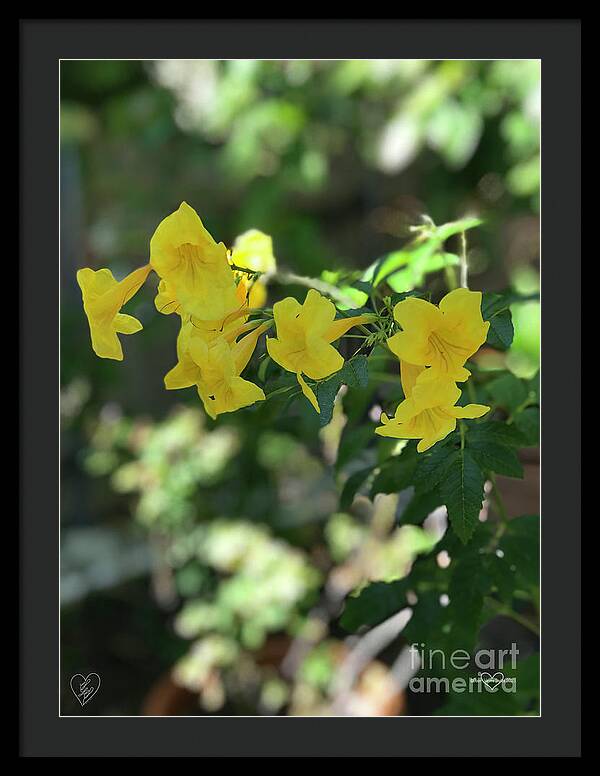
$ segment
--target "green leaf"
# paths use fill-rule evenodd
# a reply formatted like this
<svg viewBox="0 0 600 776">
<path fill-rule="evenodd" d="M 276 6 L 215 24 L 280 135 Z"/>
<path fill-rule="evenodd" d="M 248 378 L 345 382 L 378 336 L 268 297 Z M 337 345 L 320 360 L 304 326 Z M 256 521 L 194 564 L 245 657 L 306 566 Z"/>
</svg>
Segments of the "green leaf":
<svg viewBox="0 0 600 776">
<path fill-rule="evenodd" d="M 266 374 L 268 369 L 272 362 L 271 358 L 267 355 L 265 355 L 260 364 L 257 373 L 259 381 L 264 384 L 266 379 Z"/>
<path fill-rule="evenodd" d="M 451 566 L 451 575 L 448 593 L 450 601 L 448 609 L 448 619 L 452 622 L 451 641 L 462 648 L 469 650 L 475 646 L 482 621 L 484 598 L 489 592 L 492 586 L 492 581 L 486 572 L 482 556 L 477 552 L 470 552 L 465 555 L 454 560 Z"/>
<path fill-rule="evenodd" d="M 354 426 L 347 425 L 344 429 L 339 443 L 335 467 L 339 471 L 348 463 L 361 454 L 374 440 L 373 425 Z"/>
<path fill-rule="evenodd" d="M 430 514 L 437 508 L 444 504 L 444 500 L 439 491 L 440 490 L 436 488 L 425 493 L 415 493 L 410 501 L 401 513 L 399 519 L 400 525 L 409 524 L 421 524 L 429 514 Z"/>
<path fill-rule="evenodd" d="M 497 444 L 513 447 L 521 447 L 526 443 L 526 439 L 520 430 L 513 425 L 500 421 L 487 421 L 472 426 L 468 426 L 467 440 L 476 439 L 484 439 Z"/>
<path fill-rule="evenodd" d="M 352 387 L 365 388 L 368 384 L 368 366 L 367 357 L 363 355 L 358 355 L 346 362 L 342 368 L 328 379 L 317 384 L 315 391 L 320 408 L 320 426 L 325 426 L 331 421 L 335 399 L 342 384 Z"/>
<path fill-rule="evenodd" d="M 523 478 L 523 468 L 512 441 L 507 444 L 502 439 L 503 432 L 494 424 L 488 434 L 488 424 L 482 423 L 468 431 L 467 438 L 467 447 L 475 460 L 484 472 L 493 472 L 510 477 Z M 511 428 L 505 424 L 497 424 L 501 427 Z"/>
<path fill-rule="evenodd" d="M 540 438 L 540 428 L 539 409 L 536 407 L 529 407 L 515 415 L 514 424 L 522 434 L 524 438 L 524 444 L 528 446 L 535 446 L 539 444 Z"/>
<path fill-rule="evenodd" d="M 340 497 L 340 509 L 345 510 L 349 508 L 358 490 L 372 473 L 373 467 L 367 467 L 353 473 L 345 482 Z"/>
<path fill-rule="evenodd" d="M 483 319 L 490 322 L 490 325 L 486 342 L 493 347 L 502 350 L 508 349 L 512 343 L 514 336 L 514 330 L 510 308 L 510 297 L 506 295 L 502 295 L 485 291 L 482 298 L 482 315 Z"/>
<path fill-rule="evenodd" d="M 539 541 L 540 521 L 538 515 L 528 515 L 515 518 L 509 521 L 505 532 L 498 546 L 504 554 L 504 558 L 512 570 L 522 579 L 526 586 L 535 587 L 539 586 Z"/>
<path fill-rule="evenodd" d="M 356 595 L 347 598 L 339 624 L 348 632 L 353 632 L 364 625 L 373 626 L 381 622 L 401 609 L 406 605 L 406 593 L 410 586 L 406 578 L 389 583 L 377 582 L 369 584 Z"/>
<path fill-rule="evenodd" d="M 486 389 L 496 404 L 511 413 L 522 407 L 532 393 L 526 383 L 507 371 L 505 373 L 489 382 L 486 386 Z"/>
<path fill-rule="evenodd" d="M 504 556 L 500 557 L 496 553 L 486 555 L 484 559 L 486 570 L 492 582 L 496 592 L 501 601 L 510 606 L 514 597 L 515 579 L 514 571 L 512 571 L 509 563 Z"/>
<path fill-rule="evenodd" d="M 390 459 L 383 464 L 380 471 L 375 478 L 370 493 L 371 499 L 378 493 L 398 493 L 411 485 L 413 481 L 413 477 L 417 464 L 417 457 L 416 448 L 411 446 L 404 449 L 401 454 Z"/>
<path fill-rule="evenodd" d="M 484 496 L 484 486 L 485 478 L 483 472 L 467 448 L 453 451 L 450 463 L 444 477 L 440 483 L 440 491 L 446 505 L 451 526 L 463 543 L 467 543 L 471 537 L 476 527 Z"/>
<path fill-rule="evenodd" d="M 443 628 L 447 620 L 447 609 L 440 604 L 440 590 L 424 590 L 418 592 L 418 599 L 413 608 L 413 615 L 402 633 L 408 644 L 423 643 L 429 648 L 436 646 L 440 643 Z M 413 584 L 407 589 L 413 589 L 418 586 Z M 436 655 L 431 662 L 435 663 Z M 434 665 L 434 669 L 438 667 Z"/>
<path fill-rule="evenodd" d="M 441 442 L 436 444 L 425 453 L 419 454 L 414 483 L 417 490 L 422 492 L 426 492 L 436 487 L 444 477 L 448 468 L 452 461 L 452 454 L 454 446 L 459 439 L 458 432 L 454 432 Z"/>
<path fill-rule="evenodd" d="M 492 472 L 509 477 L 522 479 L 524 474 L 522 465 L 515 450 L 501 445 L 497 445 L 490 442 L 483 441 L 475 443 L 469 443 L 468 448 L 473 457 L 483 471 L 488 472 Z"/>
<path fill-rule="evenodd" d="M 459 262 L 458 257 L 441 249 L 445 241 L 455 235 L 480 225 L 482 221 L 477 218 L 468 218 L 438 226 L 427 224 L 420 228 L 418 236 L 402 250 L 396 251 L 382 257 L 369 266 L 362 276 L 362 283 L 376 287 L 384 281 L 396 292 L 406 292 L 422 284 L 426 274 Z"/>
<path fill-rule="evenodd" d="M 469 217 L 441 225 L 435 228 L 435 236 L 443 242 L 447 240 L 450 237 L 477 227 L 483 223 L 482 219 L 475 217 Z"/>
</svg>

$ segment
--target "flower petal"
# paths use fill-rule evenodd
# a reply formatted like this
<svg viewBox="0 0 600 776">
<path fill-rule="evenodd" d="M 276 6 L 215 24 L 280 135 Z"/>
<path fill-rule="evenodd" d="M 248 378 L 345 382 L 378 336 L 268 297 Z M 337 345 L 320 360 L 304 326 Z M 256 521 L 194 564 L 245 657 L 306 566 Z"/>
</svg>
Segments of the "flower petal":
<svg viewBox="0 0 600 776">
<path fill-rule="evenodd" d="M 323 379 L 340 370 L 344 364 L 344 360 L 340 353 L 331 345 L 322 339 L 314 337 L 310 339 L 302 356 L 297 362 L 299 370 L 311 378 L 317 380 Z"/>
<path fill-rule="evenodd" d="M 366 323 L 373 320 L 375 316 L 372 314 L 362 314 L 362 315 L 343 318 L 340 318 L 334 321 L 327 330 L 325 334 L 325 339 L 330 343 L 338 339 L 355 326 Z"/>
<path fill-rule="evenodd" d="M 298 301 L 292 297 L 288 297 L 273 304 L 273 314 L 277 330 L 277 337 L 281 340 L 285 340 L 300 334 L 302 330 L 297 320 L 301 312 L 302 307 Z"/>
<path fill-rule="evenodd" d="M 312 389 L 305 381 L 301 373 L 297 373 L 297 378 L 304 396 L 307 398 L 317 413 L 320 413 L 320 407 L 317 400 L 316 395 Z"/>
<path fill-rule="evenodd" d="M 234 243 L 231 254 L 231 260 L 234 265 L 260 272 L 273 272 L 276 268 L 276 262 L 273 253 L 272 238 L 268 235 L 256 229 L 251 229 L 238 236 Z"/>
<path fill-rule="evenodd" d="M 248 294 L 248 303 L 250 308 L 255 309 L 264 307 L 267 301 L 267 291 L 266 284 L 258 279 L 250 287 Z"/>
<path fill-rule="evenodd" d="M 400 362 L 400 374 L 401 382 L 405 398 L 409 398 L 411 395 L 418 378 L 426 367 L 411 364 L 401 359 Z"/>
<path fill-rule="evenodd" d="M 171 288 L 166 280 L 161 279 L 159 283 L 156 296 L 154 302 L 157 311 L 163 314 L 168 315 L 172 313 L 179 312 L 181 308 L 180 304 L 176 297 L 174 290 Z"/>
<path fill-rule="evenodd" d="M 257 328 L 249 334 L 247 334 L 238 342 L 233 347 L 233 353 L 236 371 L 236 375 L 240 375 L 247 365 L 256 347 L 259 338 L 263 333 L 269 329 L 272 324 L 269 320 Z"/>
<path fill-rule="evenodd" d="M 310 335 L 317 336 L 324 336 L 331 325 L 335 317 L 336 311 L 335 305 L 328 299 L 323 296 L 317 291 L 311 288 L 307 293 L 300 315 L 300 321 L 305 332 Z"/>
<path fill-rule="evenodd" d="M 456 418 L 461 418 L 472 419 L 481 417 L 491 410 L 489 406 L 472 403 L 462 407 L 457 406 L 446 409 L 450 413 Z"/>
<path fill-rule="evenodd" d="M 221 413 L 232 412 L 265 399 L 265 394 L 259 386 L 240 377 L 234 377 L 230 380 L 215 387 L 209 387 L 201 381 L 198 385 L 198 392 L 207 413 L 214 419 Z"/>
<path fill-rule="evenodd" d="M 431 303 L 417 297 L 409 297 L 395 304 L 393 313 L 396 321 L 404 330 L 422 330 L 433 331 L 442 322 L 442 317 L 439 309 Z"/>
<path fill-rule="evenodd" d="M 128 334 L 133 334 L 143 329 L 143 326 L 138 319 L 130 315 L 120 313 L 115 316 L 114 326 L 117 333 Z"/>
<path fill-rule="evenodd" d="M 462 288 L 451 291 L 440 301 L 440 309 L 443 314 L 443 323 L 438 332 L 440 339 L 450 351 L 455 364 L 462 364 L 479 349 L 486 339 L 490 323 L 482 319 L 481 306 L 482 294 L 478 291 L 472 291 Z"/>
<path fill-rule="evenodd" d="M 411 397 L 419 411 L 441 407 L 448 407 L 452 406 L 457 402 L 461 395 L 461 391 L 454 382 L 446 378 L 439 377 L 436 379 L 430 379 L 427 373 L 432 370 L 425 370 L 418 378 L 411 394 Z"/>
<path fill-rule="evenodd" d="M 200 378 L 201 374 L 199 367 L 195 363 L 189 356 L 185 356 L 165 375 L 164 380 L 166 390 L 176 390 L 190 387 L 196 384 Z"/>
</svg>

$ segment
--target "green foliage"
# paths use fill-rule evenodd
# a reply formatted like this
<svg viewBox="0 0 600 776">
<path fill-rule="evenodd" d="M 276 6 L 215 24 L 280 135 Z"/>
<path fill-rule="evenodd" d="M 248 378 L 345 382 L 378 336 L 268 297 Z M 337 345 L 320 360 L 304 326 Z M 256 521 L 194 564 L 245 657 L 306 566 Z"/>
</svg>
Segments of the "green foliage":
<svg viewBox="0 0 600 776">
<path fill-rule="evenodd" d="M 484 474 L 471 452 L 470 448 L 455 450 L 449 454 L 440 486 L 440 491 L 448 512 L 448 516 L 453 529 L 465 544 L 471 537 L 475 528 L 484 497 Z"/>
<path fill-rule="evenodd" d="M 396 493 L 406 489 L 412 485 L 415 471 L 417 467 L 418 457 L 416 450 L 416 446 L 414 443 L 406 446 L 398 456 L 393 456 L 385 461 L 375 477 L 371 487 L 370 495 L 372 499 L 378 493 Z"/>
<path fill-rule="evenodd" d="M 487 342 L 490 346 L 505 350 L 509 348 L 512 343 L 514 335 L 514 330 L 510 308 L 510 299 L 503 295 L 487 292 L 483 294 L 482 303 L 482 315 L 483 319 L 490 322 L 490 326 L 488 331 Z"/>
<path fill-rule="evenodd" d="M 367 585 L 358 595 L 347 598 L 344 610 L 340 619 L 340 625 L 349 632 L 354 632 L 364 625 L 374 626 L 401 609 L 406 605 L 406 594 L 409 588 L 409 580 L 399 580 L 388 583 L 378 582 Z"/>
<path fill-rule="evenodd" d="M 320 422 L 323 427 L 332 420 L 334 403 L 339 390 L 342 385 L 358 388 L 365 388 L 368 383 L 368 364 L 367 357 L 363 355 L 358 355 L 346 362 L 343 367 L 331 377 L 318 383 L 315 391 L 320 408 Z"/>
</svg>

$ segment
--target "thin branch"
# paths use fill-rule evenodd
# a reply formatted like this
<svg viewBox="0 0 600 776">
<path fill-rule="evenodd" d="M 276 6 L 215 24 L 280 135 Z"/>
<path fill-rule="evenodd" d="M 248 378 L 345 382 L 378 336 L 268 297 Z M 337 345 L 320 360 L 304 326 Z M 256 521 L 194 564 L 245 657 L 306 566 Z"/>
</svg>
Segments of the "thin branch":
<svg viewBox="0 0 600 776">
<path fill-rule="evenodd" d="M 461 244 L 460 267 L 460 286 L 463 288 L 468 288 L 468 274 L 467 251 L 467 245 L 466 232 L 462 231 L 461 234 Z"/>
<path fill-rule="evenodd" d="M 338 712 L 345 708 L 353 687 L 362 670 L 386 647 L 400 634 L 412 617 L 412 608 L 406 607 L 371 630 L 359 640 L 341 666 L 336 676 L 334 687 L 334 697 L 332 705 L 333 710 Z"/>
<path fill-rule="evenodd" d="M 356 303 L 351 297 L 346 295 L 335 286 L 317 278 L 313 278 L 299 275 L 289 272 L 279 272 L 279 271 L 270 276 L 271 282 L 285 284 L 295 284 L 313 288 L 320 292 L 329 296 L 335 300 L 350 307 Z"/>
</svg>

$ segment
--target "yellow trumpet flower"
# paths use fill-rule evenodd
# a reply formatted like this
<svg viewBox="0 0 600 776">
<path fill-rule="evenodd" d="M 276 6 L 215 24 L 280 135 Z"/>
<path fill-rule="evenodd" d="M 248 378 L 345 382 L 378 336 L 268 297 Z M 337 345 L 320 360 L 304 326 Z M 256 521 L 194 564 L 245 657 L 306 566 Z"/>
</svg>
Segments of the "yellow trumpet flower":
<svg viewBox="0 0 600 776">
<path fill-rule="evenodd" d="M 336 310 L 334 304 L 315 290 L 310 288 L 302 306 L 296 299 L 289 297 L 278 302 L 272 307 L 277 330 L 277 338 L 267 338 L 267 349 L 270 357 L 288 371 L 295 373 L 302 390 L 317 412 L 321 412 L 314 392 L 303 379 L 303 375 L 316 380 L 323 379 L 340 370 L 344 363 L 343 356 L 330 344 L 353 327 L 371 319 L 373 315 L 367 314 L 335 320 Z"/>
<path fill-rule="evenodd" d="M 438 307 L 422 299 L 411 297 L 399 302 L 394 309 L 394 318 L 403 329 L 388 339 L 388 346 L 398 358 L 411 364 L 432 367 L 425 379 L 445 377 L 452 381 L 466 381 L 471 373 L 463 367 L 468 358 L 473 355 L 486 340 L 490 322 L 483 321 L 481 311 L 481 293 L 461 288 L 452 291 L 443 298 Z"/>
<path fill-rule="evenodd" d="M 261 334 L 269 328 L 270 322 L 260 325 L 255 322 L 242 323 L 232 327 L 208 340 L 202 332 L 198 332 L 190 321 L 183 324 L 177 343 L 178 363 L 165 377 L 165 387 L 170 390 L 196 386 L 207 413 L 214 419 L 220 414 L 233 411 L 265 399 L 264 393 L 260 387 L 244 379 L 240 375 L 249 362 Z M 235 341 L 240 334 L 245 334 L 240 340 Z M 255 329 L 246 334 L 253 326 Z"/>
<path fill-rule="evenodd" d="M 123 305 L 133 297 L 145 281 L 151 269 L 149 264 L 134 271 L 121 281 L 117 281 L 110 270 L 105 268 L 95 271 L 89 268 L 80 269 L 77 273 L 77 281 L 81 289 L 84 309 L 89 325 L 93 349 L 99 357 L 117 360 L 123 360 L 122 346 L 117 334 L 134 334 L 143 328 L 141 322 L 134 317 L 120 312 Z"/>
<path fill-rule="evenodd" d="M 264 274 L 253 282 L 246 273 L 236 272 L 238 282 L 247 292 L 249 308 L 259 308 L 264 306 L 267 300 L 266 277 L 276 270 L 276 261 L 273 253 L 272 240 L 270 236 L 256 229 L 250 229 L 236 238 L 230 256 L 230 261 L 235 266 Z"/>
<path fill-rule="evenodd" d="M 156 304 L 176 300 L 183 313 L 192 315 L 201 320 L 215 321 L 223 319 L 239 306 L 235 278 L 228 260 L 227 249 L 223 243 L 217 243 L 205 228 L 195 210 L 183 201 L 177 211 L 168 216 L 160 223 L 150 241 L 150 264 L 165 283 L 158 293 L 168 295 Z"/>
<path fill-rule="evenodd" d="M 430 370 L 401 361 L 400 368 L 402 386 L 406 398 L 397 407 L 394 417 L 390 419 L 383 412 L 380 419 L 381 426 L 374 430 L 378 435 L 402 439 L 418 439 L 417 452 L 424 452 L 437 442 L 443 439 L 455 429 L 458 418 L 479 418 L 491 410 L 487 405 L 471 404 L 461 407 L 455 406 L 461 395 L 461 391 L 454 382 L 444 377 L 430 378 Z"/>
</svg>

